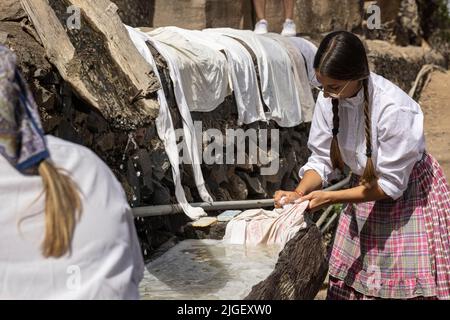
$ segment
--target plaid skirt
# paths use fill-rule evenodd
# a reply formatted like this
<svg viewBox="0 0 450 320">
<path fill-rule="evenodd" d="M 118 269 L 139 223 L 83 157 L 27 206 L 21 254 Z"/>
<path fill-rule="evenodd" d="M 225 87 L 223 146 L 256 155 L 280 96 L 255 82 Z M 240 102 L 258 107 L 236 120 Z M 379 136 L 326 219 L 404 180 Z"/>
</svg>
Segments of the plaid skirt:
<svg viewBox="0 0 450 320">
<path fill-rule="evenodd" d="M 407 189 L 401 197 L 395 201 L 390 199 L 347 205 L 341 215 L 330 255 L 330 283 L 328 291 L 328 298 L 359 298 L 364 297 L 399 299 L 406 299 L 434 297 L 440 299 L 450 299 L 450 189 L 439 163 L 430 155 L 424 152 L 422 159 L 417 162 L 410 176 Z M 353 175 L 351 181 L 352 186 L 358 185 L 360 177 Z"/>
</svg>

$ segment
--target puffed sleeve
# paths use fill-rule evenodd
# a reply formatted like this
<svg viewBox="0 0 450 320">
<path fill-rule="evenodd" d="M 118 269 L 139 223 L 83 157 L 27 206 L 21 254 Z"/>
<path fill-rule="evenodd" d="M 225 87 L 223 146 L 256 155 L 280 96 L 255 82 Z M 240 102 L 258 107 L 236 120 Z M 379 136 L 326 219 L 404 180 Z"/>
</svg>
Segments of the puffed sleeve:
<svg viewBox="0 0 450 320">
<path fill-rule="evenodd" d="M 328 185 L 328 177 L 333 171 L 330 156 L 330 149 L 332 138 L 332 133 L 331 124 L 328 122 L 332 119 L 327 119 L 324 112 L 324 98 L 321 92 L 316 103 L 311 126 L 308 142 L 308 148 L 312 153 L 307 162 L 300 170 L 299 173 L 300 178 L 302 178 L 307 170 L 313 170 L 317 172 L 322 179 L 323 186 Z"/>
<path fill-rule="evenodd" d="M 420 108 L 404 107 L 392 104 L 386 107 L 379 118 L 377 126 L 377 131 L 379 147 L 377 153 L 377 162 L 376 167 L 379 177 L 378 183 L 381 189 L 390 197 L 395 200 L 402 196 L 403 192 L 407 189 L 409 178 L 415 164 L 422 156 L 425 148 L 425 142 L 423 132 L 423 115 Z"/>
</svg>

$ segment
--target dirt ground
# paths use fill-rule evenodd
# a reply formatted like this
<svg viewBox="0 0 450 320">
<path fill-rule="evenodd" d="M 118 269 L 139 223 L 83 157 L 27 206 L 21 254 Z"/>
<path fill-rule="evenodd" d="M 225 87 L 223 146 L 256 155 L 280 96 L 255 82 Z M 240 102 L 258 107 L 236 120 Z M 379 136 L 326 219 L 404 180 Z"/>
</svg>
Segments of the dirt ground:
<svg viewBox="0 0 450 320">
<path fill-rule="evenodd" d="M 443 168 L 447 179 L 450 179 L 450 71 L 444 72 L 435 71 L 431 76 L 431 80 L 422 93 L 420 101 L 420 104 L 424 113 L 424 122 L 427 150 L 431 154 L 435 157 Z"/>
</svg>

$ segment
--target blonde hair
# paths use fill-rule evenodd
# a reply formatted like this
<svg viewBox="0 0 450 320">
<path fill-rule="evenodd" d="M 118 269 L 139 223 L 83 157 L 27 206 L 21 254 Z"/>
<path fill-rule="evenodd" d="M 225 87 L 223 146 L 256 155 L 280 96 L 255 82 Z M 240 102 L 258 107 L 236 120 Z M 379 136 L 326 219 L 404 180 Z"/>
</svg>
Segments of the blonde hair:
<svg viewBox="0 0 450 320">
<path fill-rule="evenodd" d="M 42 179 L 45 197 L 45 236 L 41 247 L 43 256 L 59 258 L 71 250 L 71 244 L 76 223 L 81 214 L 82 206 L 79 192 L 75 184 L 69 175 L 54 166 L 50 160 L 44 160 L 39 164 L 38 171 Z"/>
</svg>

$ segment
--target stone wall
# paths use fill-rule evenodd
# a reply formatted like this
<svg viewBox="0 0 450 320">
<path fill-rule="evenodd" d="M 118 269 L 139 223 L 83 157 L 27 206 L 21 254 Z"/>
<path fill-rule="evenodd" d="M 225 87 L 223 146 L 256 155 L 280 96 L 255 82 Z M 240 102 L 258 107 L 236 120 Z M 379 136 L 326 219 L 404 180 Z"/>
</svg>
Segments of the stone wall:
<svg viewBox="0 0 450 320">
<path fill-rule="evenodd" d="M 359 0 L 331 0 L 327 1 L 319 0 L 313 0 L 309 1 L 303 0 L 296 0 L 294 12 L 294 20 L 297 26 L 297 32 L 305 34 L 323 33 L 338 30 L 343 30 L 352 31 L 360 28 L 363 18 L 363 1 Z M 267 0 L 266 10 L 266 14 L 269 24 L 270 31 L 277 32 L 281 32 L 284 19 L 283 1 L 279 0 Z"/>
<path fill-rule="evenodd" d="M 215 27 L 248 28 L 252 25 L 251 17 L 252 11 L 251 1 L 221 0 L 153 0 L 153 14 L 149 18 L 148 25 L 152 27 L 170 26 L 172 25 L 188 29 L 201 29 Z"/>
<path fill-rule="evenodd" d="M 425 64 L 433 64 L 448 68 L 447 62 L 443 55 L 436 51 L 426 47 L 408 46 L 404 47 L 395 45 L 385 41 L 377 40 L 366 40 L 369 61 L 371 70 L 381 75 L 390 80 L 408 93 L 421 69 Z"/>
<path fill-rule="evenodd" d="M 190 29 L 200 29 L 214 27 L 227 27 L 249 29 L 253 28 L 255 21 L 252 0 L 154 0 L 150 1 L 152 8 L 152 14 L 148 21 L 150 27 L 168 26 L 172 25 Z M 302 33 L 320 33 L 338 29 L 343 29 L 351 31 L 359 28 L 363 17 L 362 13 L 363 5 L 363 0 L 332 0 L 328 1 L 318 0 L 307 1 L 303 0 L 296 0 L 295 11 L 295 21 L 298 26 L 298 31 Z M 270 31 L 280 32 L 284 21 L 284 12 L 282 0 L 267 0 L 266 7 L 266 14 L 270 27 Z M 116 0 L 120 7 L 120 1 Z M 133 2 L 139 2 L 139 0 L 134 0 Z"/>
</svg>

